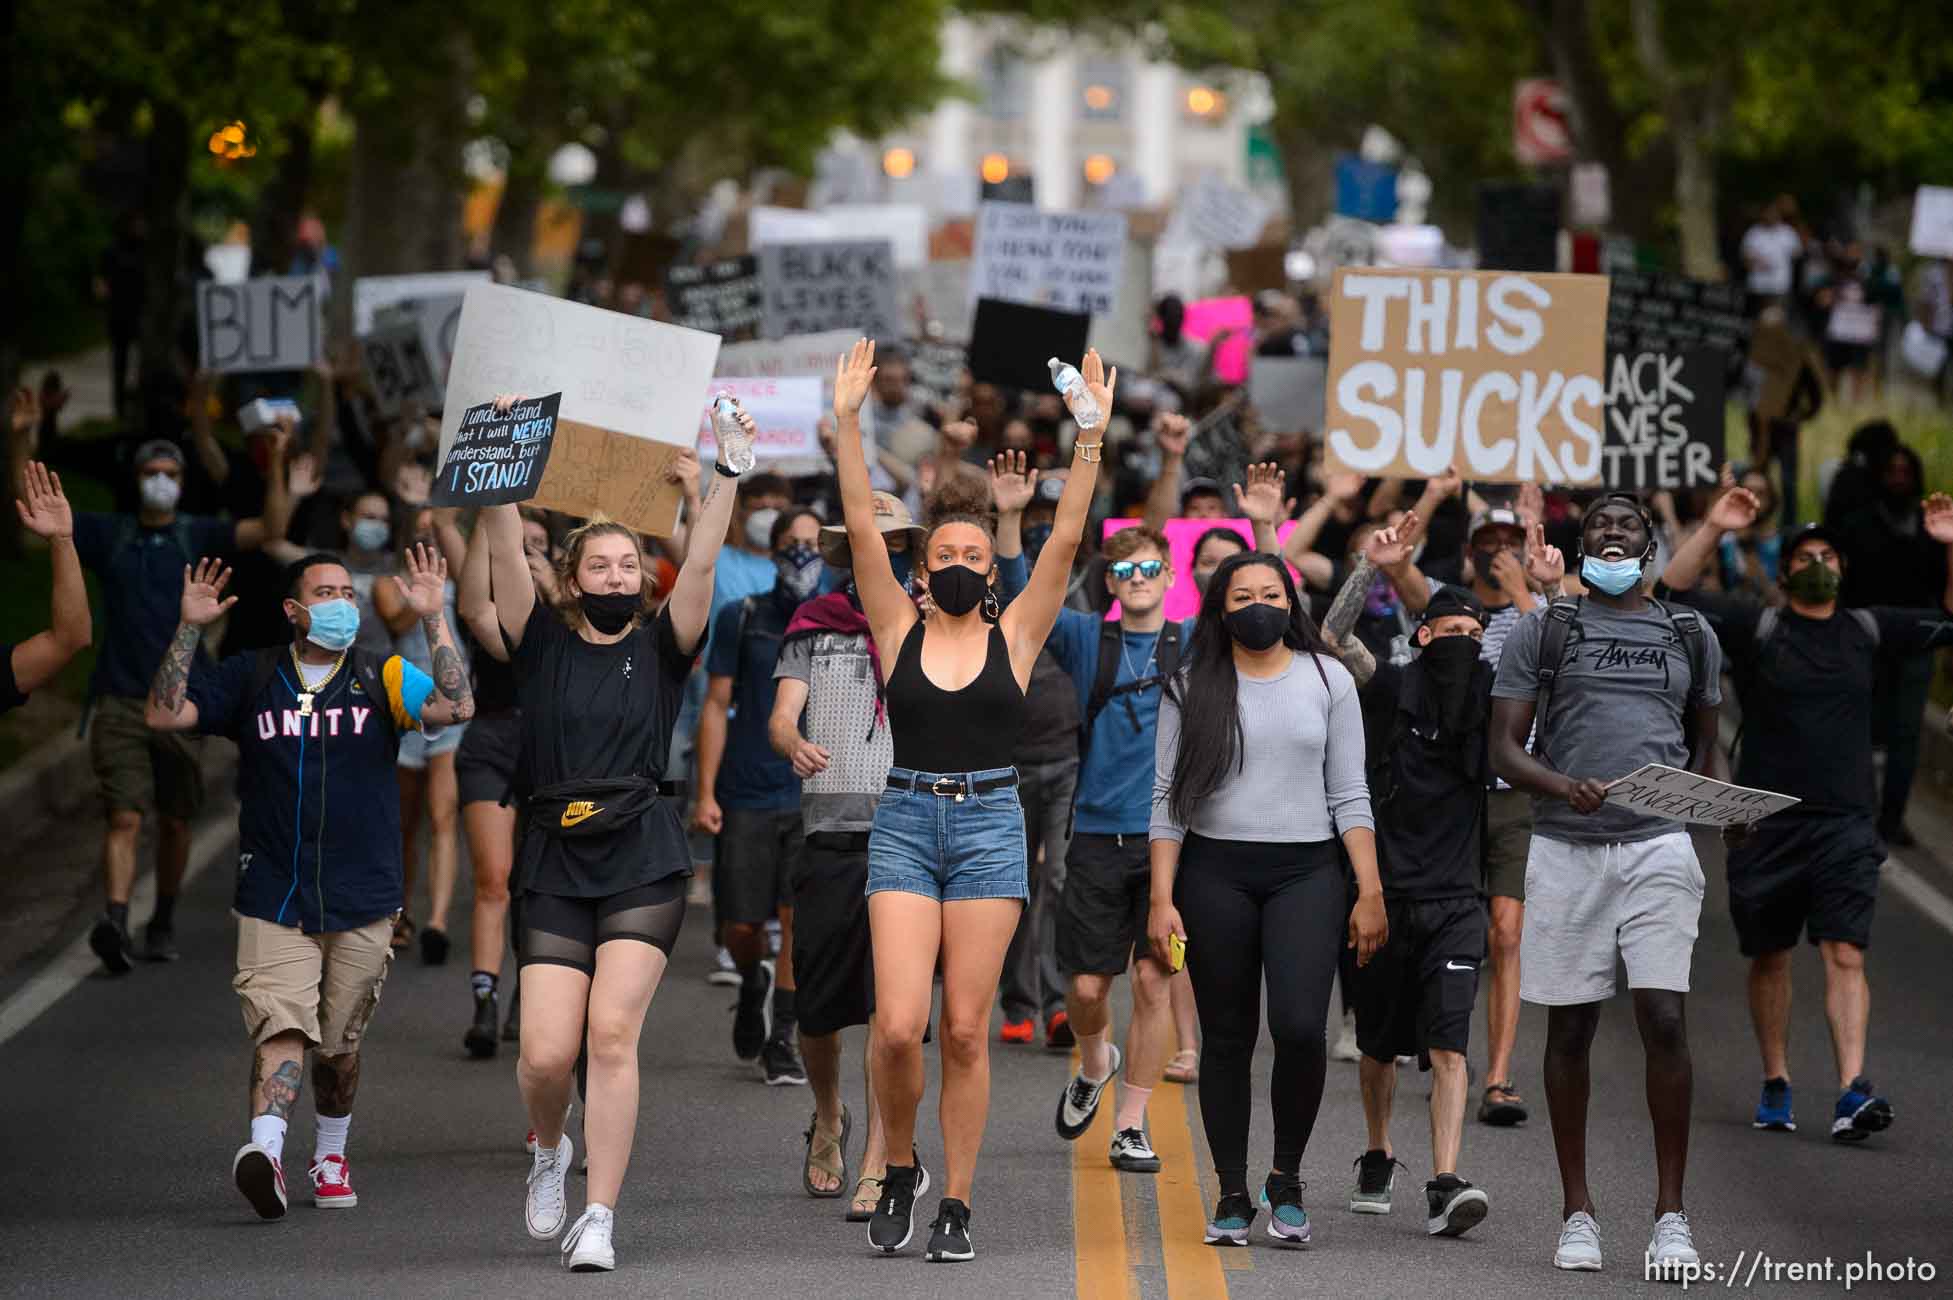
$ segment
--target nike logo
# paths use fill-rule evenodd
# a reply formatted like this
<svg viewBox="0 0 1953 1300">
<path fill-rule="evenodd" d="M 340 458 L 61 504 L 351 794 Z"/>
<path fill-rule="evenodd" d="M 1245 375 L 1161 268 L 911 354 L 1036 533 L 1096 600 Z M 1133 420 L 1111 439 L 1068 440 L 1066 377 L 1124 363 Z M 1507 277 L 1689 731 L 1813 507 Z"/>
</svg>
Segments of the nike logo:
<svg viewBox="0 0 1953 1300">
<path fill-rule="evenodd" d="M 1448 960 L 1446 964 L 1446 969 L 1452 971 L 1473 971 L 1476 969 L 1474 965 L 1468 964 L 1460 964 Z"/>
<path fill-rule="evenodd" d="M 567 804 L 561 816 L 560 825 L 564 828 L 572 827 L 600 813 L 604 809 L 589 801 L 572 801 Z"/>
</svg>

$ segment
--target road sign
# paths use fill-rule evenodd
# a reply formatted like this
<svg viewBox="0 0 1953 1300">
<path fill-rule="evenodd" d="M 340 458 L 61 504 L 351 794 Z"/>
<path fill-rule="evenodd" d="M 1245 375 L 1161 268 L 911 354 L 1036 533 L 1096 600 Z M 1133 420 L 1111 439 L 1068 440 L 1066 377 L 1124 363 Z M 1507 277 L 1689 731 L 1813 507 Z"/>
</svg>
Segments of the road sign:
<svg viewBox="0 0 1953 1300">
<path fill-rule="evenodd" d="M 1521 79 L 1515 86 L 1513 105 L 1514 155 L 1521 163 L 1533 166 L 1553 165 L 1569 161 L 1574 151 L 1567 96 L 1559 83 L 1548 78 Z"/>
</svg>

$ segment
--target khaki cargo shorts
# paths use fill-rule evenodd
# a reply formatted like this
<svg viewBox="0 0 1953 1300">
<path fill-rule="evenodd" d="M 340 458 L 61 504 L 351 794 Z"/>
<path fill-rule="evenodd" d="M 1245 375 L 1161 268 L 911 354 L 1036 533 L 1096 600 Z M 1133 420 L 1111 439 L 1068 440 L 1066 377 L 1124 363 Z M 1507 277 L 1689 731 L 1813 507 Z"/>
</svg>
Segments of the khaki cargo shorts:
<svg viewBox="0 0 1953 1300">
<path fill-rule="evenodd" d="M 201 811 L 205 801 L 204 779 L 199 764 L 203 738 L 190 734 L 153 731 L 145 724 L 143 700 L 104 695 L 96 700 L 89 728 L 90 759 L 108 813 L 132 811 L 148 814 L 153 810 L 166 817 L 192 821 Z"/>
<path fill-rule="evenodd" d="M 253 917 L 238 916 L 237 971 L 233 981 L 248 1032 L 258 1045 L 281 1033 L 300 1032 L 322 1056 L 340 1056 L 356 1050 L 376 1008 L 392 956 L 390 941 L 396 917 L 387 916 L 354 930 L 313 934 Z"/>
</svg>

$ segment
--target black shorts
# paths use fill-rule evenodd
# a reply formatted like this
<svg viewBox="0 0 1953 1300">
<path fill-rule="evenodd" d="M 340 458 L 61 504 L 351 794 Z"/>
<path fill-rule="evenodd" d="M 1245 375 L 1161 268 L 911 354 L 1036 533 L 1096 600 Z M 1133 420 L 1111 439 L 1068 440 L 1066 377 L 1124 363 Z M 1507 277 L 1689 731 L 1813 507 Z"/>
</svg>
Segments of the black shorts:
<svg viewBox="0 0 1953 1300">
<path fill-rule="evenodd" d="M 1150 904 L 1150 867 L 1148 835 L 1141 833 L 1126 835 L 1074 833 L 1066 859 L 1066 881 L 1055 929 L 1055 960 L 1064 972 L 1113 976 L 1127 971 L 1136 945 L 1144 945 Z"/>
<path fill-rule="evenodd" d="M 796 807 L 786 810 L 725 809 L 717 840 L 712 881 L 716 921 L 757 925 L 775 916 L 780 906 L 791 906 L 791 871 L 801 855 L 805 841 L 801 811 Z"/>
<path fill-rule="evenodd" d="M 1792 811 L 1765 819 L 1728 855 L 1727 872 L 1731 913 L 1743 957 L 1752 957 L 1793 948 L 1801 932 L 1807 932 L 1811 943 L 1827 940 L 1868 947 L 1884 850 L 1872 814 L 1802 814 Z"/>
<path fill-rule="evenodd" d="M 456 776 L 460 805 L 480 802 L 499 803 L 513 782 L 521 747 L 522 725 L 520 712 L 512 711 L 476 717 L 469 725 L 456 754 Z"/>
<path fill-rule="evenodd" d="M 682 924 L 689 878 L 680 873 L 609 896 L 581 898 L 528 891 L 521 898 L 522 938 L 518 967 L 540 964 L 562 965 L 594 976 L 597 947 L 612 940 L 630 940 L 650 944 L 669 956 Z"/>
<path fill-rule="evenodd" d="M 793 959 L 796 1017 L 801 1033 L 822 1036 L 868 1022 L 874 1006 L 874 979 L 866 891 L 868 872 L 868 833 L 823 832 L 808 836 L 791 873 L 791 889 L 794 912 Z"/>
<path fill-rule="evenodd" d="M 1440 1049 L 1465 1054 L 1478 982 L 1478 971 L 1486 950 L 1487 915 L 1484 903 L 1475 896 L 1431 900 L 1387 899 L 1388 941 L 1367 964 L 1355 971 L 1350 990 L 1359 1051 L 1379 1062 Z"/>
</svg>

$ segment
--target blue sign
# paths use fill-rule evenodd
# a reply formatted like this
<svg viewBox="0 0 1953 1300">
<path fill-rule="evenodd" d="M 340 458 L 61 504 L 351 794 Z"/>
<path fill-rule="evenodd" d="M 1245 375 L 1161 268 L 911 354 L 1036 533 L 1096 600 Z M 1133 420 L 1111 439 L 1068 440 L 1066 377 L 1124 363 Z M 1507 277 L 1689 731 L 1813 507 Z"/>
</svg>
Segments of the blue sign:
<svg viewBox="0 0 1953 1300">
<path fill-rule="evenodd" d="M 1398 205 L 1396 189 L 1399 169 L 1386 164 L 1371 163 L 1352 153 L 1342 153 L 1337 156 L 1335 167 L 1335 209 L 1338 214 L 1380 224 L 1391 222 L 1396 216 Z"/>
</svg>

